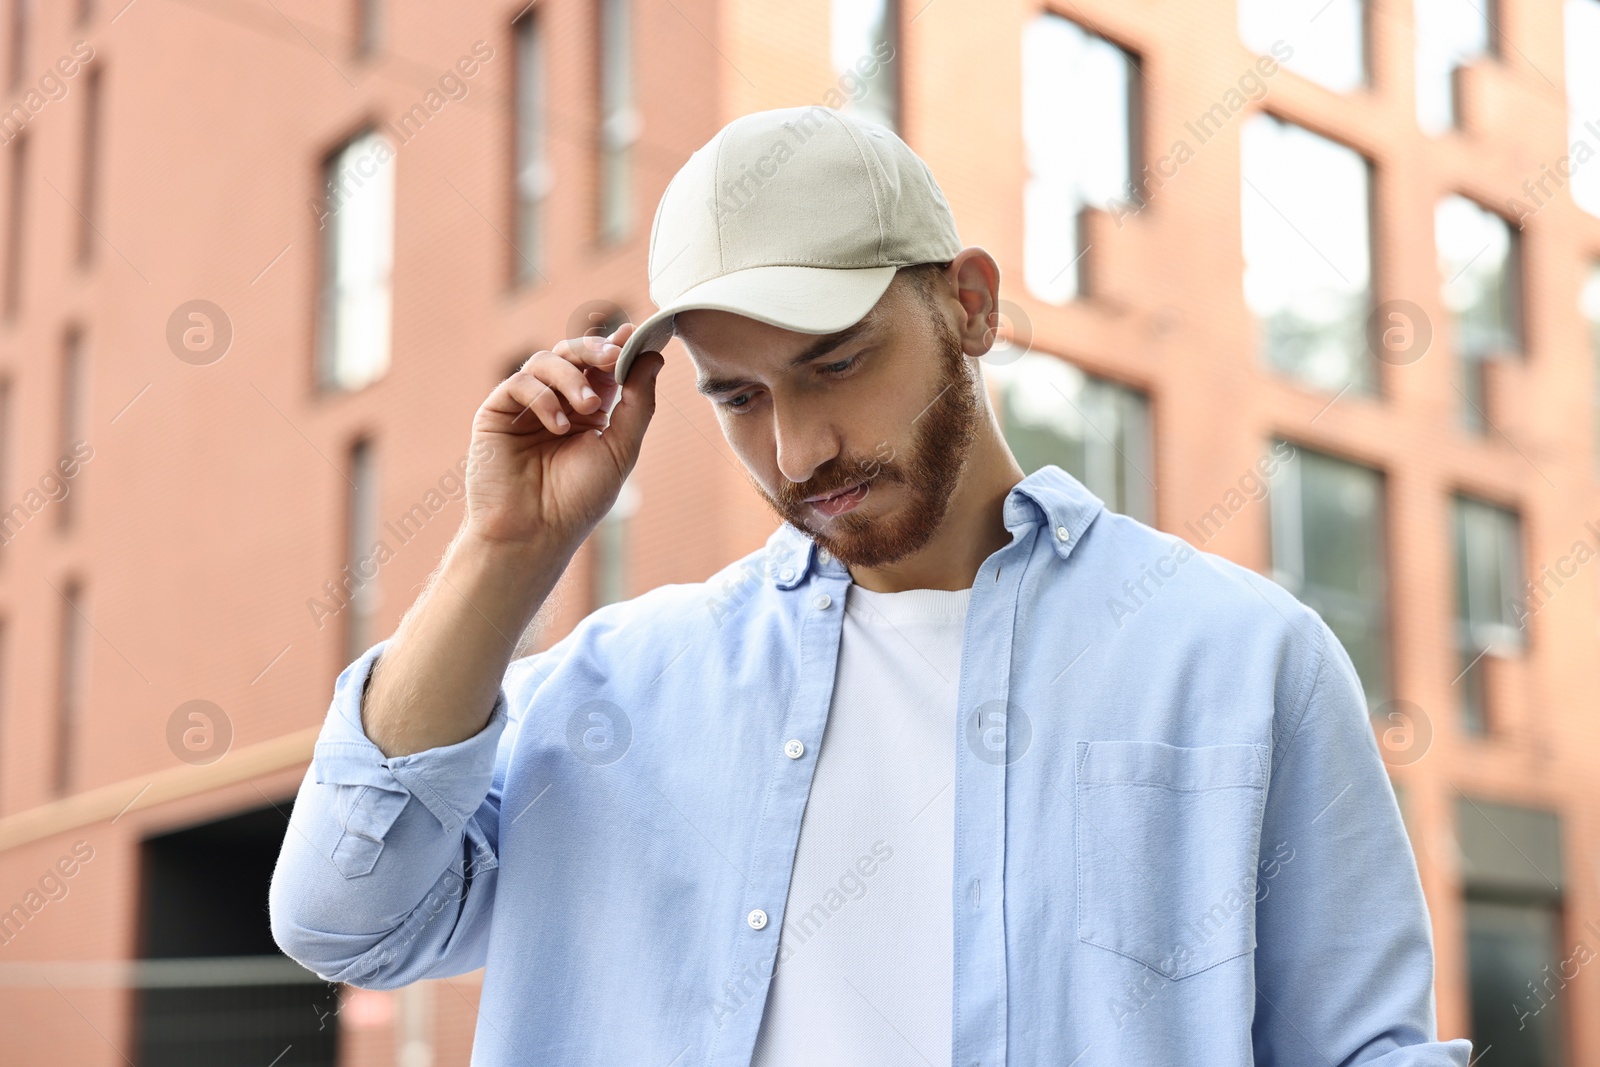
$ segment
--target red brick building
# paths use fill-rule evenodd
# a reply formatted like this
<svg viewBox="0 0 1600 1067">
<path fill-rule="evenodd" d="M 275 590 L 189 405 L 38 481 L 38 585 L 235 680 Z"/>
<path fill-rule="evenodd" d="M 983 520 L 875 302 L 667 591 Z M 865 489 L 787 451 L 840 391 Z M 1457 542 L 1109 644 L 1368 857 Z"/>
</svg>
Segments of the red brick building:
<svg viewBox="0 0 1600 1067">
<path fill-rule="evenodd" d="M 932 165 L 968 242 L 1000 262 L 1008 339 L 985 366 L 1023 465 L 1059 462 L 1113 505 L 1283 582 L 1328 617 L 1361 670 L 1433 911 L 1440 1035 L 1471 1036 L 1500 1063 L 1600 1065 L 1600 851 L 1600 447 L 1600 161 L 1600 0 L 1476 5 L 1467 0 L 1028 4 L 977 9 L 954 0 L 757 4 L 708 0 L 415 4 L 378 0 L 2 0 L 0 11 L 0 741 L 0 1064 L 164 1064 L 203 1054 L 266 1064 L 464 1063 L 475 1021 L 474 975 L 379 994 L 327 988 L 276 955 L 264 921 L 265 881 L 338 670 L 397 624 L 457 527 L 471 412 L 518 360 L 588 327 L 650 312 L 644 264 L 655 201 L 686 156 L 736 115 L 778 105 L 848 106 L 891 125 Z M 668 582 L 701 581 L 772 530 L 680 356 L 669 358 L 657 414 L 631 487 L 579 556 L 533 641 L 546 646 L 600 603 Z"/>
</svg>

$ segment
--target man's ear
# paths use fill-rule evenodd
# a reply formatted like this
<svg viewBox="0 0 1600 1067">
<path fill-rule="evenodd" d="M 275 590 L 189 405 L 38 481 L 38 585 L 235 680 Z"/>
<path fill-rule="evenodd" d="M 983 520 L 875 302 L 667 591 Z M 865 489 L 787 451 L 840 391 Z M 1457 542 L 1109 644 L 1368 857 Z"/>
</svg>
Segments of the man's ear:
<svg viewBox="0 0 1600 1067">
<path fill-rule="evenodd" d="M 955 290 L 956 299 L 961 308 L 961 319 L 956 325 L 964 353 L 979 358 L 987 353 L 993 345 L 996 335 L 992 321 L 1000 309 L 999 285 L 1000 281 L 999 268 L 992 256 L 979 246 L 964 249 L 951 262 L 946 274 Z"/>
</svg>

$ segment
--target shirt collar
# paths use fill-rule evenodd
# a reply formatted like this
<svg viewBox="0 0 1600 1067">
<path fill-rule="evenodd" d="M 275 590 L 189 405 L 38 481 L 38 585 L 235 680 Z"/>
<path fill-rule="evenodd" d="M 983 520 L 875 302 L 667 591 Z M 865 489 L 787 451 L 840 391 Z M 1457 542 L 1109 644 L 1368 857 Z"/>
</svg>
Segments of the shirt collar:
<svg viewBox="0 0 1600 1067">
<path fill-rule="evenodd" d="M 1065 560 L 1104 505 L 1102 500 L 1073 476 L 1055 464 L 1048 464 L 1028 475 L 1008 492 L 1003 505 L 1003 521 L 1008 530 L 1030 523 L 1045 523 L 1049 542 L 1060 559 Z M 785 521 L 766 542 L 767 576 L 779 589 L 793 589 L 814 573 L 836 577 L 848 574 L 847 569 L 818 546 L 804 531 Z"/>
</svg>

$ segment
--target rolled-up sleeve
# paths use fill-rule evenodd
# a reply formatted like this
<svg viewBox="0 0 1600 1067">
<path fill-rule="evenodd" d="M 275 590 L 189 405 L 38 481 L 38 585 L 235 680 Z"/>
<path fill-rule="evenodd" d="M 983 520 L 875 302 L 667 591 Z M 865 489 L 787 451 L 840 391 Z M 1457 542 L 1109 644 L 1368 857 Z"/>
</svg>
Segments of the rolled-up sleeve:
<svg viewBox="0 0 1600 1067">
<path fill-rule="evenodd" d="M 388 759 L 366 736 L 361 723 L 361 700 L 373 667 L 389 643 L 387 638 L 368 649 L 338 675 L 333 700 L 299 791 L 271 884 L 269 903 L 272 934 L 284 952 L 326 980 L 373 988 L 394 988 L 425 977 L 460 974 L 483 966 L 498 865 L 499 809 L 507 758 L 515 732 L 504 683 L 499 690 L 489 719 L 480 733 L 455 744 Z"/>
<path fill-rule="evenodd" d="M 1432 932 L 1416 864 L 1374 736 L 1358 676 L 1344 648 L 1319 619 L 1311 643 L 1321 648 L 1283 724 L 1282 750 L 1275 757 L 1264 814 L 1257 896 L 1256 1005 L 1253 1038 L 1256 1063 L 1267 1064 L 1360 1064 L 1387 1067 L 1466 1067 L 1472 1047 L 1468 1040 L 1437 1041 Z"/>
</svg>

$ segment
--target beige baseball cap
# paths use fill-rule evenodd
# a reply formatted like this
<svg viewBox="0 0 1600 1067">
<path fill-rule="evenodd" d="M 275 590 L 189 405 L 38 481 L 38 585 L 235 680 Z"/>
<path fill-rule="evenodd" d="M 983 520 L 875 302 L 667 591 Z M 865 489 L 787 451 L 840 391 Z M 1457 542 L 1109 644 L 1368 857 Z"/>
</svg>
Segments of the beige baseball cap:
<svg viewBox="0 0 1600 1067">
<path fill-rule="evenodd" d="M 658 310 L 640 324 L 624 346 L 613 373 L 621 383 L 639 352 L 661 351 L 674 334 L 676 312 L 694 309 L 719 309 L 797 332 L 826 335 L 856 323 L 876 304 L 901 266 L 952 260 L 961 250 L 952 212 L 929 168 L 895 133 L 874 122 L 819 105 L 758 111 L 733 120 L 691 156 L 669 183 L 657 207 L 648 251 L 649 293 Z"/>
</svg>

